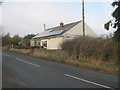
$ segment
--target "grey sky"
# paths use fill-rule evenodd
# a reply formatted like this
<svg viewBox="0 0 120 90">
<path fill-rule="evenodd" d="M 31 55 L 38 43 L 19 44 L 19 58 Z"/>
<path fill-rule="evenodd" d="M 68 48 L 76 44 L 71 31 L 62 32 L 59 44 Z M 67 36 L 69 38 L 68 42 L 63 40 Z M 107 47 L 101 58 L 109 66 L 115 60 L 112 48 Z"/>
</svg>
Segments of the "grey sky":
<svg viewBox="0 0 120 90">
<path fill-rule="evenodd" d="M 34 34 L 39 33 L 43 31 L 43 24 L 47 24 L 46 25 L 47 28 L 59 25 L 59 24 L 62 20 L 65 23 L 69 23 L 83 19 L 82 18 L 81 13 L 81 2 L 27 2 L 15 2 L 15 0 L 12 1 L 14 2 L 5 2 L 2 6 L 2 10 L 3 28 L 3 32 L 8 33 L 9 31 L 12 36 L 19 33 L 20 36 L 23 36 L 29 34 Z M 106 23 L 109 19 L 113 18 L 110 16 L 114 9 L 110 4 L 112 3 L 112 1 L 110 2 L 85 2 L 85 21 L 98 35 L 103 34 L 105 34 L 112 31 L 113 30 L 107 31 L 104 28 L 104 23 Z M 34 0 L 30 0 L 32 1 Z"/>
</svg>

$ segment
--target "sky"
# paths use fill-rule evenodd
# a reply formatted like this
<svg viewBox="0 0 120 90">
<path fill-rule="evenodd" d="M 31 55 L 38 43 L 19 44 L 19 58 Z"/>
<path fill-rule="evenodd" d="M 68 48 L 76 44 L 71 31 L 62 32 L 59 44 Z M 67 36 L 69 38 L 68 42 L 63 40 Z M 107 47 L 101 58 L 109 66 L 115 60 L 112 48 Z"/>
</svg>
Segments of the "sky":
<svg viewBox="0 0 120 90">
<path fill-rule="evenodd" d="M 54 0 L 13 0 L 4 0 L 4 2 L 1 6 L 0 4 L 0 25 L 2 30 L 0 30 L 1 31 L 5 34 L 5 33 L 9 32 L 11 36 L 15 36 L 13 35 L 18 34 L 22 37 L 23 37 L 28 34 L 36 34 L 41 32 L 44 31 L 43 25 L 45 24 L 46 26 L 46 28 L 55 27 L 53 26 L 58 26 L 61 21 L 66 24 L 69 23 L 77 21 L 82 20 L 82 10 L 81 1 L 77 0 Z M 107 32 L 104 28 L 104 24 L 111 19 L 112 19 L 111 13 L 116 9 L 112 7 L 111 4 L 114 1 L 112 0 L 103 0 L 85 0 L 85 23 L 99 36 L 103 34 L 113 33 L 116 30 L 112 28 L 108 31 Z"/>
</svg>

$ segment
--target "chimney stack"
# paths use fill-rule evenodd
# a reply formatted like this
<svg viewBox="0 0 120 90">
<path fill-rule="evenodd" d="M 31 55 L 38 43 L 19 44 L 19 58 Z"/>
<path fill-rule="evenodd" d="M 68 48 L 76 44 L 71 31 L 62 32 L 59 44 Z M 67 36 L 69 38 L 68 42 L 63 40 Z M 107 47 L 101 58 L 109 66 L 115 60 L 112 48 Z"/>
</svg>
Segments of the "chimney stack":
<svg viewBox="0 0 120 90">
<path fill-rule="evenodd" d="M 44 32 L 46 29 L 46 25 L 44 23 Z"/>
<path fill-rule="evenodd" d="M 62 21 L 60 24 L 60 27 L 64 27 L 64 23 Z"/>
</svg>

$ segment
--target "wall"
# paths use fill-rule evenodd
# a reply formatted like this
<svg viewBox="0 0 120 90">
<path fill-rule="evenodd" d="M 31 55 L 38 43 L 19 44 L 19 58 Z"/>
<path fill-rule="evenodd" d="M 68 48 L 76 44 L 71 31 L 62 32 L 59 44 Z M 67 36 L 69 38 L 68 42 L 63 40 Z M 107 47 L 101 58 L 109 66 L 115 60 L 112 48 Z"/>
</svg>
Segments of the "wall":
<svg viewBox="0 0 120 90">
<path fill-rule="evenodd" d="M 30 40 L 30 46 L 35 46 L 35 40 Z"/>
<path fill-rule="evenodd" d="M 62 35 L 66 35 L 64 36 L 69 35 L 83 35 L 83 27 L 82 29 L 83 25 L 82 27 L 82 22 L 81 22 L 75 26 L 71 29 Z M 85 25 L 85 35 L 88 36 L 93 37 L 97 37 L 97 35 L 93 32 L 95 31 L 91 31 L 93 30 L 86 24 Z"/>
<path fill-rule="evenodd" d="M 43 39 L 41 40 L 41 44 L 42 46 L 42 41 L 47 41 L 47 49 L 60 49 L 60 44 L 62 43 L 63 39 L 62 37 L 53 37 L 51 38 Z"/>
</svg>

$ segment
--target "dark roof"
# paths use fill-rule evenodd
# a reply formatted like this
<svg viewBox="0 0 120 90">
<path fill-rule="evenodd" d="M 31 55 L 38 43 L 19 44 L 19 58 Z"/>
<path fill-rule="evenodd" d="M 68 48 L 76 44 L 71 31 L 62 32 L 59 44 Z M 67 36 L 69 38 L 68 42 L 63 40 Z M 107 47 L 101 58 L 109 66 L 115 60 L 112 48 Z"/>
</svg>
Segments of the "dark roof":
<svg viewBox="0 0 120 90">
<path fill-rule="evenodd" d="M 41 38 L 46 37 L 47 37 L 60 35 L 69 30 L 82 21 L 76 21 L 78 22 L 74 22 L 72 23 L 66 24 L 62 27 L 58 26 L 56 27 L 50 28 L 40 33 L 31 39 Z"/>
</svg>

